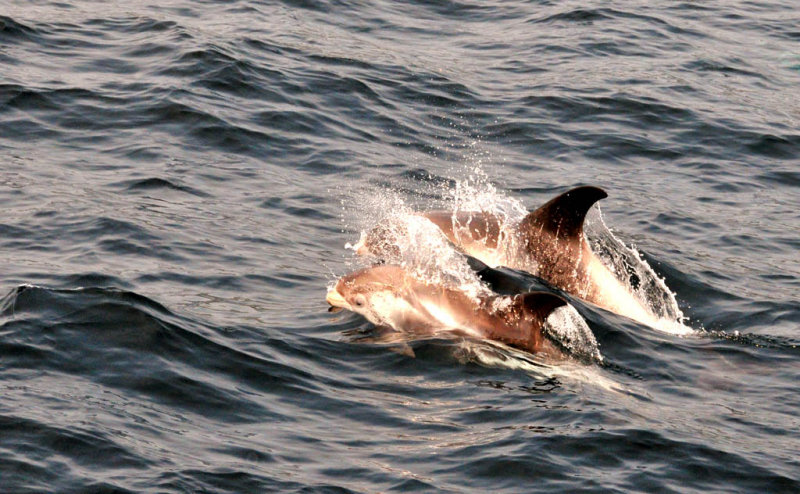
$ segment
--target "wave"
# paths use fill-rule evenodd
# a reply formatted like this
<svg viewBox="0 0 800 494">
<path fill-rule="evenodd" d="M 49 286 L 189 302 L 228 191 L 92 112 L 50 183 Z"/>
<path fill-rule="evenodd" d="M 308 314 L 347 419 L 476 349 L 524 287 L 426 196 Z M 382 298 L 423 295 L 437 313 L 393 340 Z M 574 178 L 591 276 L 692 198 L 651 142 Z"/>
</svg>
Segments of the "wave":
<svg viewBox="0 0 800 494">
<path fill-rule="evenodd" d="M 227 421 L 242 422 L 270 416 L 273 412 L 248 398 L 241 390 L 250 386 L 261 391 L 278 392 L 298 386 L 306 377 L 296 374 L 299 370 L 248 353 L 230 346 L 218 336 L 213 328 L 174 314 L 157 302 L 131 291 L 102 287 L 56 289 L 23 284 L 10 292 L 0 302 L 0 329 L 4 336 L 0 344 L 0 351 L 6 363 L 16 369 L 74 375 L 133 396 L 146 396 L 154 403 L 186 410 Z"/>
</svg>

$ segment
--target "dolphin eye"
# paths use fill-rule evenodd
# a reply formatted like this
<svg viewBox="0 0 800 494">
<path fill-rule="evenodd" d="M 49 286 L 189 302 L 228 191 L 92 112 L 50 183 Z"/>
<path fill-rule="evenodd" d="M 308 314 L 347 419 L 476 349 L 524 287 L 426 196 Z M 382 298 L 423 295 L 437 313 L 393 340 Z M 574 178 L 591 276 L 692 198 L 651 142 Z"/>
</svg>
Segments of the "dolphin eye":
<svg viewBox="0 0 800 494">
<path fill-rule="evenodd" d="M 366 299 L 363 294 L 359 294 L 355 297 L 354 302 L 357 307 L 363 307 L 366 303 Z"/>
</svg>

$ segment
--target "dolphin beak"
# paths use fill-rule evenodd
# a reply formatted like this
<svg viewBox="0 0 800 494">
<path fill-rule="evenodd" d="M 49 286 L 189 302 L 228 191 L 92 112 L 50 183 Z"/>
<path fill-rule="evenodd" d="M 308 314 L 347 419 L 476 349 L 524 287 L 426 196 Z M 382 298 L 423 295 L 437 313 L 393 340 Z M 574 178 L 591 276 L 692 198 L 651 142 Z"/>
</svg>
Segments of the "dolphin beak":
<svg viewBox="0 0 800 494">
<path fill-rule="evenodd" d="M 331 305 L 331 309 L 328 311 L 335 312 L 342 309 L 350 309 L 350 306 L 347 302 L 335 288 L 327 293 L 326 297 L 326 301 Z"/>
</svg>

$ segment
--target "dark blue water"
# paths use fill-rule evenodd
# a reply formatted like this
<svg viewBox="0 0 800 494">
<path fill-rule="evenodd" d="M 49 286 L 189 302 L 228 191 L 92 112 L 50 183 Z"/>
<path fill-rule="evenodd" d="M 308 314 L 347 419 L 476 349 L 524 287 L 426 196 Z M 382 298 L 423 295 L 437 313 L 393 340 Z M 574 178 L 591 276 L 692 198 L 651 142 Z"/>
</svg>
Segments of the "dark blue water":
<svg viewBox="0 0 800 494">
<path fill-rule="evenodd" d="M 0 487 L 3 492 L 629 492 L 795 492 L 800 490 L 800 266 L 800 13 L 795 2 L 472 2 L 202 1 L 128 2 L 5 0 L 0 5 L 0 288 Z M 503 194 L 532 208 L 578 183 L 602 186 L 610 195 L 602 203 L 603 219 L 618 238 L 636 247 L 671 289 L 695 332 L 687 337 L 661 332 L 572 300 L 595 334 L 605 360 L 558 371 L 515 365 L 488 365 L 465 352 L 462 341 L 443 339 L 411 341 L 414 357 L 370 340 L 371 325 L 352 313 L 327 314 L 325 286 L 354 265 L 345 243 L 357 240 L 369 208 L 390 189 L 415 208 L 434 205 L 477 170 Z M 531 282 L 523 273 L 509 274 L 519 285 Z"/>
</svg>

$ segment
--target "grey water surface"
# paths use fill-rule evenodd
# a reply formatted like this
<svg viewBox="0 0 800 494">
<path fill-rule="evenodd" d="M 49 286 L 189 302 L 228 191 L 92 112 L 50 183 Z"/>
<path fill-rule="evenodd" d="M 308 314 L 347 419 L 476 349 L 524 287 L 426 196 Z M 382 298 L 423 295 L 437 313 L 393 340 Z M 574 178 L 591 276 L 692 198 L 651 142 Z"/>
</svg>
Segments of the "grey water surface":
<svg viewBox="0 0 800 494">
<path fill-rule="evenodd" d="M 583 1 L 199 1 L 1 0 L 0 5 L 0 305 L 0 492 L 799 492 L 800 482 L 800 10 L 794 1 L 613 2 Z M 578 379 L 464 359 L 458 340 L 412 341 L 415 357 L 353 338 L 373 328 L 356 314 L 326 312 L 325 287 L 352 267 L 344 244 L 358 239 L 362 203 L 392 188 L 417 205 L 436 201 L 477 167 L 499 190 L 533 208 L 570 187 L 587 183 L 605 188 L 602 215 L 617 237 L 636 247 L 671 288 L 695 333 L 686 337 L 663 333 L 577 302 L 598 342 L 605 361 L 585 365 Z"/>
</svg>

